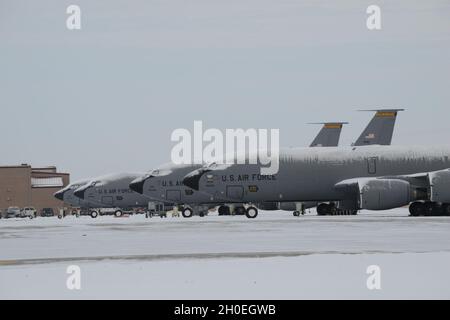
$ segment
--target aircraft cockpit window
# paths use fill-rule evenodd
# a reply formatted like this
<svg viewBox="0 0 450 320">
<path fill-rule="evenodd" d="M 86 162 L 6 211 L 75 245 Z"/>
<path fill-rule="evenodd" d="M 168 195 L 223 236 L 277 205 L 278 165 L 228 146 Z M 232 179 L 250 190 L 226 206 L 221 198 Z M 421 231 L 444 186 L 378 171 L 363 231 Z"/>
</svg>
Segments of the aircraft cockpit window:
<svg viewBox="0 0 450 320">
<path fill-rule="evenodd" d="M 217 163 L 215 162 L 213 162 L 207 165 L 208 170 L 209 169 L 213 169 L 217 167 Z"/>
</svg>

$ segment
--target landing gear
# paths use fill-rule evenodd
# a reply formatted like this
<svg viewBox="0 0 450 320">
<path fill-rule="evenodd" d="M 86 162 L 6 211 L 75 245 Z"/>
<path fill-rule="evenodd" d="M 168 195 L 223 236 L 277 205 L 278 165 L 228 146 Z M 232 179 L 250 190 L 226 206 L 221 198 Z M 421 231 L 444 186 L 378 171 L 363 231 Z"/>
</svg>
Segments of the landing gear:
<svg viewBox="0 0 450 320">
<path fill-rule="evenodd" d="M 219 216 L 226 215 L 230 215 L 230 207 L 223 205 L 218 208 L 218 214 Z"/>
<path fill-rule="evenodd" d="M 443 204 L 441 210 L 442 215 L 445 216 L 450 216 L 450 204 Z"/>
<path fill-rule="evenodd" d="M 419 216 L 450 216 L 450 204 L 444 204 L 440 205 L 439 203 L 431 202 L 415 202 L 411 204 L 409 208 L 410 216 L 416 217 Z"/>
<path fill-rule="evenodd" d="M 431 202 L 427 202 L 424 206 L 425 210 L 425 216 L 440 216 L 441 214 L 441 206 L 436 203 Z"/>
<path fill-rule="evenodd" d="M 236 207 L 234 211 L 234 214 L 237 215 L 246 215 L 247 213 L 247 209 L 246 211 L 245 207 L 241 206 L 237 207 Z"/>
<path fill-rule="evenodd" d="M 184 218 L 189 218 L 193 216 L 193 210 L 191 208 L 187 207 L 188 208 L 184 208 L 182 211 L 182 214 Z"/>
<path fill-rule="evenodd" d="M 95 211 L 91 211 L 90 214 L 90 216 L 93 218 L 97 218 L 98 216 L 98 212 L 94 210 Z"/>
<path fill-rule="evenodd" d="M 258 211 L 256 207 L 251 206 L 247 208 L 246 211 L 245 216 L 246 214 L 247 218 L 253 219 L 257 217 L 258 213 Z"/>
<path fill-rule="evenodd" d="M 322 203 L 317 206 L 317 214 L 320 216 L 331 215 L 331 207 L 330 205 L 325 203 Z"/>
</svg>

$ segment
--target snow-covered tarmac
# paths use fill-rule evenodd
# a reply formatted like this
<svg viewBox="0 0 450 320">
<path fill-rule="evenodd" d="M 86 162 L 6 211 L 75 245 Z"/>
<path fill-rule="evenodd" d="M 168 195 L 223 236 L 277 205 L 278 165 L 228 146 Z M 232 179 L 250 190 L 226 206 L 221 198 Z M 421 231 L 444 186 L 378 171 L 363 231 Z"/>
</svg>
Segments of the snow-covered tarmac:
<svg viewBox="0 0 450 320">
<path fill-rule="evenodd" d="M 0 220 L 0 299 L 20 298 L 121 298 L 180 299 L 244 299 L 359 298 L 450 298 L 450 217 L 409 217 L 406 208 L 381 213 L 363 212 L 357 216 L 318 217 L 313 214 L 294 218 L 290 212 L 261 212 L 257 219 L 251 220 L 241 216 L 225 217 L 211 216 L 190 218 L 145 219 L 143 215 L 126 218 L 102 217 L 96 219 L 68 217 L 62 220 L 52 218 Z M 81 290 L 69 290 L 65 284 L 69 276 L 66 272 L 69 265 L 78 265 L 81 270 Z M 369 265 L 380 266 L 381 290 L 368 290 L 366 283 L 369 276 L 366 271 Z"/>
</svg>

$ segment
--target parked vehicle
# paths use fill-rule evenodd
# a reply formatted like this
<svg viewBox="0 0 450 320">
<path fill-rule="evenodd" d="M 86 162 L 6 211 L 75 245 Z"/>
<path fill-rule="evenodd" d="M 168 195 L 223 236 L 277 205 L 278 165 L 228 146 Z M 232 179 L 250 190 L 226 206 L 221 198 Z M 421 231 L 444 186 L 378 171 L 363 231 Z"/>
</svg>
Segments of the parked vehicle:
<svg viewBox="0 0 450 320">
<path fill-rule="evenodd" d="M 43 217 L 51 217 L 55 216 L 55 214 L 53 208 L 43 208 L 41 211 L 40 216 Z"/>
<path fill-rule="evenodd" d="M 19 217 L 23 218 L 27 218 L 27 217 L 31 219 L 35 218 L 37 215 L 37 210 L 33 207 L 24 207 L 20 212 L 20 213 Z"/>
<path fill-rule="evenodd" d="M 146 218 L 150 218 L 154 216 L 158 216 L 162 218 L 167 218 L 167 210 L 164 203 L 162 202 L 149 202 L 148 205 L 148 210 L 146 214 Z"/>
<path fill-rule="evenodd" d="M 15 218 L 20 216 L 20 208 L 16 207 L 9 207 L 7 210 L 5 215 L 4 218 Z"/>
</svg>

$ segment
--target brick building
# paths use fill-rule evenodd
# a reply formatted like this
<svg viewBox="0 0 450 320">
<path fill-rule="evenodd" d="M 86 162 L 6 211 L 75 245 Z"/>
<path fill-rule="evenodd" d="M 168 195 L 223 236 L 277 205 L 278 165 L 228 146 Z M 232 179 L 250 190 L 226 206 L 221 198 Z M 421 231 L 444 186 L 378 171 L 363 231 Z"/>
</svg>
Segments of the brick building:
<svg viewBox="0 0 450 320">
<path fill-rule="evenodd" d="M 4 213 L 8 207 L 15 206 L 21 208 L 29 206 L 37 209 L 39 213 L 42 208 L 53 208 L 56 214 L 60 209 L 64 207 L 64 203 L 53 196 L 54 193 L 69 184 L 70 176 L 68 173 L 59 173 L 55 167 L 34 168 L 26 164 L 18 166 L 0 166 L 0 210 Z"/>
</svg>

